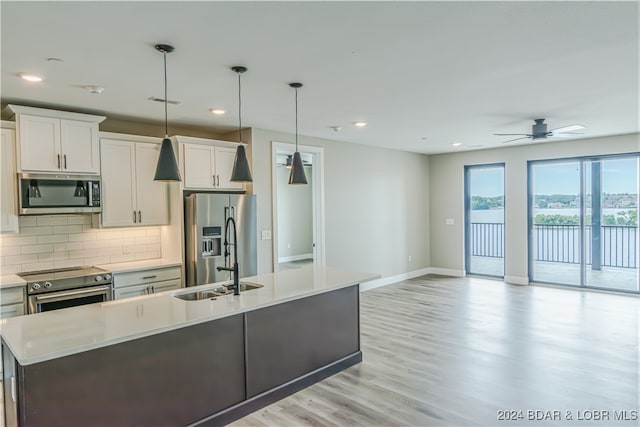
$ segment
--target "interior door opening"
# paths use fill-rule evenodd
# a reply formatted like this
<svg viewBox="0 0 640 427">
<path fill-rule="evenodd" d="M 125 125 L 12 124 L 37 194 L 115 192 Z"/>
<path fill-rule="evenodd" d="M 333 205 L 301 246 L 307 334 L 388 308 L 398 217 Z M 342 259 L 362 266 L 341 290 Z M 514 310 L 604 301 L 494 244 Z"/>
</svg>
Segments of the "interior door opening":
<svg viewBox="0 0 640 427">
<path fill-rule="evenodd" d="M 324 222 L 322 188 L 322 161 L 323 149 L 316 147 L 299 146 L 308 184 L 304 185 L 292 185 L 288 183 L 289 179 L 291 161 L 295 148 L 294 144 L 278 143 L 274 142 L 272 151 L 273 157 L 272 169 L 273 201 L 273 259 L 274 271 L 299 268 L 312 264 L 324 264 Z"/>
</svg>

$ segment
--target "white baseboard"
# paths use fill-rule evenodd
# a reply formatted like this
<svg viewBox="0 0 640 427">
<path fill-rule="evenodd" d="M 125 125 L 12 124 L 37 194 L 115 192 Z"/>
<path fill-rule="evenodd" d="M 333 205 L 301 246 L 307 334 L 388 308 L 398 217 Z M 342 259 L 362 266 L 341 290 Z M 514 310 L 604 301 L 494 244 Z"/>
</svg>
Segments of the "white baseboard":
<svg viewBox="0 0 640 427">
<path fill-rule="evenodd" d="M 313 259 L 313 254 L 311 253 L 307 253 L 309 254 L 304 254 L 296 255 L 285 257 L 279 257 L 278 259 L 278 263 L 288 262 L 309 259 Z"/>
<path fill-rule="evenodd" d="M 504 282 L 506 283 L 518 285 L 529 285 L 529 281 L 528 277 L 512 276 L 506 276 L 505 274 L 504 278 Z"/>
<path fill-rule="evenodd" d="M 429 273 L 430 274 L 434 274 L 447 276 L 458 277 L 465 277 L 466 274 L 464 270 L 447 269 L 434 267 L 431 267 Z"/>
<path fill-rule="evenodd" d="M 417 277 L 428 274 L 430 274 L 430 268 L 423 268 L 418 270 L 417 270 L 392 276 L 385 277 L 364 283 L 360 285 L 360 290 L 361 292 L 373 289 L 395 283 L 405 280 Z"/>
</svg>

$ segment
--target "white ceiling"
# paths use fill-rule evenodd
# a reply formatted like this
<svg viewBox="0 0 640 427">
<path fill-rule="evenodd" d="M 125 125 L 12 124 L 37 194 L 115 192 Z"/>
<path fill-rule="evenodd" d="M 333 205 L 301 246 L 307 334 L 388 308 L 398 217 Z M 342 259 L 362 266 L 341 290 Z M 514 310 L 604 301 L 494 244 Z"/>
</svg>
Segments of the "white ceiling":
<svg viewBox="0 0 640 427">
<path fill-rule="evenodd" d="M 533 118 L 546 117 L 550 129 L 577 123 L 587 126 L 583 137 L 639 132 L 639 2 L 149 2 L 13 2 L 2 0 L 1 4 L 1 101 L 96 113 L 142 121 L 157 120 L 162 134 L 163 104 L 147 100 L 153 96 L 163 98 L 162 55 L 152 47 L 157 43 L 171 43 L 177 50 L 167 56 L 169 97 L 182 103 L 169 108 L 169 134 L 173 123 L 229 129 L 237 126 L 237 76 L 228 67 L 245 65 L 250 69 L 243 77 L 243 125 L 294 133 L 294 92 L 287 84 L 297 80 L 305 85 L 299 91 L 299 134 L 425 153 L 433 153 L 498 146 L 507 138 L 492 133 L 530 133 Z M 21 72 L 35 72 L 47 77 L 43 83 L 29 84 L 16 75 Z M 82 89 L 85 84 L 106 87 L 100 96 Z M 227 110 L 225 117 L 213 116 L 208 110 L 216 106 Z M 357 119 L 369 122 L 365 128 L 354 128 Z M 47 62 L 49 57 L 64 59 L 63 63 Z M 463 144 L 459 149 L 450 146 L 455 140 Z M 336 133 L 329 126 L 342 126 Z"/>
</svg>

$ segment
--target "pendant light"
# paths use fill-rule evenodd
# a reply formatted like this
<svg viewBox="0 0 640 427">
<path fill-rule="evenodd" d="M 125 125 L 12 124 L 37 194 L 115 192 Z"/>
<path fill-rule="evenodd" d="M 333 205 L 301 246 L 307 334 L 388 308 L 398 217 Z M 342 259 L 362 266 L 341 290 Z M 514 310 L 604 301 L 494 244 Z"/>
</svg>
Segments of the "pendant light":
<svg viewBox="0 0 640 427">
<path fill-rule="evenodd" d="M 165 136 L 162 142 L 154 178 L 154 181 L 181 181 L 181 178 L 175 155 L 171 141 L 168 136 L 168 130 L 167 107 L 168 100 L 167 95 L 167 79 L 166 58 L 166 54 L 175 51 L 172 46 L 164 44 L 158 44 L 154 48 L 163 54 L 164 62 L 164 95 L 165 117 Z"/>
<path fill-rule="evenodd" d="M 298 90 L 303 85 L 300 83 L 290 83 L 289 86 L 295 89 L 295 140 L 296 148 L 293 156 L 289 180 L 289 184 L 307 184 L 307 181 L 301 156 L 298 150 L 298 100 L 297 96 Z"/>
<path fill-rule="evenodd" d="M 240 144 L 237 146 L 230 182 L 251 182 L 253 181 L 251 172 L 247 158 L 245 147 L 242 142 L 241 95 L 241 77 L 243 73 L 247 71 L 247 68 L 242 66 L 235 66 L 230 68 L 238 74 L 238 98 L 239 120 L 239 124 L 238 131 L 239 135 L 238 140 Z"/>
</svg>

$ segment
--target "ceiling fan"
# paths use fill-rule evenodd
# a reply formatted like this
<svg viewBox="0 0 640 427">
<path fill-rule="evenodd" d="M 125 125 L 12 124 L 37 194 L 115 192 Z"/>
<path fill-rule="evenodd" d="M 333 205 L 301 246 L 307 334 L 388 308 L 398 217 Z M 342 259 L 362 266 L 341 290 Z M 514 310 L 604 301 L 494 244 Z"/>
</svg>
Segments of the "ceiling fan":
<svg viewBox="0 0 640 427">
<path fill-rule="evenodd" d="M 550 130 L 547 130 L 547 125 L 544 118 L 540 118 L 538 119 L 534 119 L 535 124 L 532 126 L 532 130 L 530 134 L 515 134 L 497 133 L 493 135 L 502 136 L 520 136 L 520 137 L 502 142 L 505 143 L 523 139 L 530 139 L 534 141 L 539 140 L 544 140 L 551 137 L 570 137 L 574 135 L 581 135 L 582 133 L 572 132 L 578 130 L 585 129 L 586 127 L 582 125 L 576 124 L 571 125 Z"/>
</svg>

